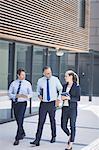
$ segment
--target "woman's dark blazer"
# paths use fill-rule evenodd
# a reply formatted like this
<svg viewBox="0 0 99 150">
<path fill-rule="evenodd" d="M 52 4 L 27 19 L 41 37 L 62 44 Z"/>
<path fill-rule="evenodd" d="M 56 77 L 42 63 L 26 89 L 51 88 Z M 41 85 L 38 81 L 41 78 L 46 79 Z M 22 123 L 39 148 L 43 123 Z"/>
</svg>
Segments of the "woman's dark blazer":
<svg viewBox="0 0 99 150">
<path fill-rule="evenodd" d="M 80 98 L 81 92 L 79 84 L 78 86 L 77 83 L 74 82 L 69 92 L 70 96 L 69 105 L 70 108 L 77 107 L 77 101 L 80 101 Z M 63 87 L 63 92 L 66 92 L 66 89 L 68 84 L 64 84 Z"/>
</svg>

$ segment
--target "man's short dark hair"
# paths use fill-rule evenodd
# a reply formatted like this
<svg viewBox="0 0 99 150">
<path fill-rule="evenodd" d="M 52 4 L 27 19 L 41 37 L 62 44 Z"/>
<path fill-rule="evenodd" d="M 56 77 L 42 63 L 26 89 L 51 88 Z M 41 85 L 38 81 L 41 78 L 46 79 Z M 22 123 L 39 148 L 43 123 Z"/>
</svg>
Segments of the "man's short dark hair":
<svg viewBox="0 0 99 150">
<path fill-rule="evenodd" d="M 46 66 L 44 67 L 43 68 L 43 72 L 47 69 L 51 69 L 52 70 L 50 66 Z"/>
<path fill-rule="evenodd" d="M 20 72 L 24 72 L 26 71 L 22 68 L 19 68 L 17 71 L 17 75 L 20 75 L 22 73 Z"/>
</svg>

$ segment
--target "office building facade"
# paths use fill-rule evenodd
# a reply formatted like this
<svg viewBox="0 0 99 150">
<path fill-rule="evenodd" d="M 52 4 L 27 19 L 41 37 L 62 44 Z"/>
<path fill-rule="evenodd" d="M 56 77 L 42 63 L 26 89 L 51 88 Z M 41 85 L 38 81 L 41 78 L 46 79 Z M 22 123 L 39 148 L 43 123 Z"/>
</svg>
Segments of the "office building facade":
<svg viewBox="0 0 99 150">
<path fill-rule="evenodd" d="M 71 69 L 75 71 L 80 75 L 80 79 L 82 87 L 82 95 L 87 95 L 92 89 L 89 90 L 90 85 L 83 85 L 83 77 L 86 82 L 86 75 L 84 65 L 86 68 L 86 64 L 83 63 L 88 61 L 89 67 L 90 72 L 90 62 L 88 60 L 90 54 L 90 59 L 92 59 L 89 50 L 89 32 L 90 0 L 59 0 L 51 1 L 45 0 L 47 1 L 37 0 L 39 1 L 23 0 L 18 1 L 16 0 L 1 0 L 0 3 L 0 69 L 0 108 L 0 122 L 3 122 L 7 120 L 13 119 L 13 115 L 11 103 L 7 95 L 8 89 L 11 82 L 16 79 L 16 71 L 20 66 L 26 70 L 26 79 L 32 83 L 34 95 L 33 100 L 37 100 L 36 89 L 36 85 L 38 78 L 42 76 L 42 70 L 43 66 L 47 65 L 51 66 L 53 70 L 53 74 L 59 77 L 62 83 L 64 82 L 64 74 L 66 70 Z M 28 102 L 28 106 L 27 110 L 26 115 L 30 115 L 35 112 L 33 107 L 32 109 L 32 100 Z M 62 57 L 60 55 L 63 53 Z"/>
</svg>

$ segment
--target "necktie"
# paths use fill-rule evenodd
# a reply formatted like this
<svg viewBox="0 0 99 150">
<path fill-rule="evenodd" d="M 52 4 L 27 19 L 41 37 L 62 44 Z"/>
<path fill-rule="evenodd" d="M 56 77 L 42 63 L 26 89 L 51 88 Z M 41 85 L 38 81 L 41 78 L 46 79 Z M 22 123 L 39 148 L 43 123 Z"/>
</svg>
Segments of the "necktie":
<svg viewBox="0 0 99 150">
<path fill-rule="evenodd" d="M 47 79 L 47 100 L 50 101 L 50 96 L 49 83 L 49 79 Z"/>
<path fill-rule="evenodd" d="M 16 95 L 17 94 L 19 94 L 21 86 L 22 81 L 19 81 L 19 85 L 17 91 Z M 15 102 L 17 102 L 18 98 L 17 99 L 16 97 Z"/>
</svg>

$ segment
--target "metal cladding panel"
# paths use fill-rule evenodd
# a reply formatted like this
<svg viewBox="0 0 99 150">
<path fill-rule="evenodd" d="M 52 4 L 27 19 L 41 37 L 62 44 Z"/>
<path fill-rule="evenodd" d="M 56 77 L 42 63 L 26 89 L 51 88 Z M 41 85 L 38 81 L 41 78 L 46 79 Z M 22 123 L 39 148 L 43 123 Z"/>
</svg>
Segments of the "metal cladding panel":
<svg viewBox="0 0 99 150">
<path fill-rule="evenodd" d="M 89 26 L 89 11 L 90 9 L 89 0 L 86 0 L 86 9 L 85 24 L 85 28 L 80 27 L 79 24 L 79 15 L 80 9 L 79 4 L 79 0 L 0 0 L 0 38 L 6 39 L 10 39 L 12 40 L 25 42 L 42 45 L 58 48 L 66 50 L 81 51 L 88 51 L 89 47 L 89 30 L 88 32 Z"/>
</svg>

